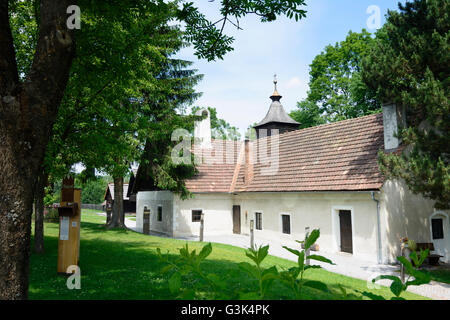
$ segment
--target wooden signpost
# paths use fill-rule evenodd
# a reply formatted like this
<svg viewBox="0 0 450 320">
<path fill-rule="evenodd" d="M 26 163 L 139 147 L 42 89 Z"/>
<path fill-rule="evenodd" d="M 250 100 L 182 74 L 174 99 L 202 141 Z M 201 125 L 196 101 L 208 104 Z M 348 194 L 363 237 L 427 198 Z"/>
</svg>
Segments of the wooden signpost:
<svg viewBox="0 0 450 320">
<path fill-rule="evenodd" d="M 80 242 L 80 231 L 81 209 L 81 189 L 74 188 L 74 179 L 70 177 L 63 179 L 60 206 L 58 209 L 59 217 L 59 230 L 58 253 L 57 272 L 61 274 L 69 274 L 68 270 L 69 266 L 78 266 L 79 262 Z"/>
<path fill-rule="evenodd" d="M 203 242 L 204 236 L 204 214 L 202 211 L 201 215 L 200 226 L 200 242 Z"/>
<path fill-rule="evenodd" d="M 250 220 L 250 248 L 255 249 L 254 246 L 254 220 L 252 220 L 254 219 Z"/>
</svg>

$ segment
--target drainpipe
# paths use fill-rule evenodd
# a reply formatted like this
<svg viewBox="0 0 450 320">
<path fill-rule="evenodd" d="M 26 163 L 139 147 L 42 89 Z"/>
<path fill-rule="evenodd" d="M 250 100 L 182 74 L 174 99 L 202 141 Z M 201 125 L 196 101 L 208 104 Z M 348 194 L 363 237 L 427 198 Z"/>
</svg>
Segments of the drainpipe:
<svg viewBox="0 0 450 320">
<path fill-rule="evenodd" d="M 377 227 L 378 245 L 378 264 L 381 264 L 382 262 L 382 251 L 381 238 L 380 213 L 380 209 L 379 200 L 376 199 L 374 195 L 376 193 L 372 191 L 371 194 L 371 196 L 372 200 L 376 202 L 377 206 Z"/>
</svg>

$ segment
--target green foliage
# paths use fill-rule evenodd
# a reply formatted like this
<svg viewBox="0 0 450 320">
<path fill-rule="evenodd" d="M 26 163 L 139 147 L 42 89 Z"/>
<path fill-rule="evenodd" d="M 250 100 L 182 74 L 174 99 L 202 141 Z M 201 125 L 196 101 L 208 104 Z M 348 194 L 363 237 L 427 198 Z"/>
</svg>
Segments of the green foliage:
<svg viewBox="0 0 450 320">
<path fill-rule="evenodd" d="M 333 264 L 331 260 L 319 255 L 310 255 L 306 256 L 306 251 L 312 247 L 320 236 L 320 230 L 316 229 L 304 238 L 305 240 L 296 242 L 304 245 L 304 249 L 301 251 L 284 246 L 282 247 L 298 257 L 297 263 L 298 265 L 280 273 L 280 278 L 285 285 L 291 290 L 297 299 L 302 299 L 302 290 L 303 286 L 313 288 L 327 293 L 329 290 L 325 283 L 318 281 L 309 280 L 305 281 L 304 276 L 305 271 L 309 269 L 316 269 L 321 267 L 317 265 L 307 265 L 306 260 L 314 260 L 324 262 L 329 264 Z"/>
<path fill-rule="evenodd" d="M 82 200 L 81 198 L 82 203 L 93 204 L 101 204 L 104 200 L 105 192 L 108 182 L 105 178 L 101 177 L 97 177 L 87 181 L 81 186 L 82 190 Z"/>
<path fill-rule="evenodd" d="M 261 265 L 263 261 L 268 255 L 269 246 L 261 246 L 255 250 L 256 249 L 250 248 L 244 254 L 253 261 L 254 265 L 252 265 L 246 262 L 242 262 L 239 264 L 239 268 L 248 274 L 252 278 L 256 280 L 258 284 L 258 290 L 254 291 L 246 292 L 240 292 L 239 298 L 245 300 L 260 299 L 264 299 L 266 295 L 267 291 L 272 285 L 273 281 L 278 278 L 278 272 L 277 267 L 273 266 L 269 268 L 263 268 Z"/>
<path fill-rule="evenodd" d="M 370 33 L 363 29 L 360 33 L 350 32 L 344 41 L 332 45 L 328 45 L 323 52 L 316 56 L 310 66 L 310 78 L 308 95 L 306 99 L 298 103 L 298 109 L 290 113 L 292 118 L 301 123 L 301 129 L 322 124 L 326 122 L 333 122 L 362 116 L 375 113 L 380 111 L 380 104 L 375 98 L 375 92 L 370 90 L 361 79 L 361 61 L 368 53 L 374 41 Z"/>
<path fill-rule="evenodd" d="M 421 271 L 419 269 L 429 254 L 429 249 L 420 251 L 420 257 L 418 257 L 416 251 L 412 251 L 410 254 L 410 259 L 413 261 L 414 265 L 406 257 L 402 256 L 397 257 L 397 259 L 403 266 L 408 277 L 404 284 L 401 279 L 402 278 L 396 276 L 390 275 L 383 275 L 379 276 L 371 281 L 374 282 L 384 279 L 391 280 L 392 282 L 390 286 L 391 292 L 396 296 L 390 299 L 393 300 L 405 300 L 401 296 L 402 293 L 406 292 L 407 288 L 413 285 L 417 286 L 429 283 L 431 279 L 429 274 Z M 383 298 L 379 296 L 373 295 L 366 292 L 364 295 L 374 300 L 382 300 Z"/>
<path fill-rule="evenodd" d="M 226 285 L 224 278 L 214 273 L 209 273 L 201 268 L 201 263 L 212 253 L 212 247 L 211 243 L 204 246 L 201 251 L 197 254 L 195 249 L 190 251 L 187 243 L 183 248 L 179 249 L 179 255 L 175 262 L 170 261 L 168 255 L 162 255 L 160 248 L 157 248 L 157 253 L 160 260 L 167 264 L 160 272 L 164 274 L 172 271 L 172 273 L 168 281 L 170 291 L 179 298 L 186 299 L 202 298 L 201 290 L 200 290 L 194 286 L 199 286 L 198 281 L 200 281 L 208 287 L 208 293 L 212 294 L 212 297 L 216 299 L 226 299 Z M 183 287 L 183 278 L 189 280 L 189 276 L 191 276 L 191 283 L 194 287 Z"/>
<path fill-rule="evenodd" d="M 232 46 L 233 38 L 223 34 L 225 24 L 230 23 L 239 29 L 239 19 L 248 14 L 255 14 L 260 18 L 261 22 L 268 22 L 276 20 L 277 16 L 283 14 L 290 19 L 295 18 L 296 21 L 305 17 L 307 12 L 302 8 L 306 5 L 304 0 L 268 0 L 264 1 L 254 0 L 226 0 L 220 2 L 220 11 L 222 18 L 214 23 L 210 21 L 194 6 L 193 2 L 184 3 L 182 8 L 178 13 L 178 20 L 186 22 L 186 29 L 185 36 L 188 42 L 194 43 L 195 53 L 199 58 L 204 58 L 210 61 L 217 58 L 222 59 L 227 52 L 233 50 Z"/>
<path fill-rule="evenodd" d="M 297 110 L 294 110 L 289 113 L 289 116 L 296 121 L 300 123 L 300 128 L 306 128 L 315 126 L 320 125 L 326 123 L 326 121 L 321 115 L 320 109 L 317 104 L 308 100 L 304 100 L 297 103 Z"/>
<path fill-rule="evenodd" d="M 29 296 L 31 300 L 140 300 L 149 300 L 174 299 L 175 295 L 169 291 L 168 282 L 171 272 L 163 274 L 159 273 L 167 264 L 157 258 L 156 248 L 160 247 L 162 252 L 167 252 L 171 262 L 176 262 L 179 249 L 185 245 L 186 241 L 163 237 L 150 236 L 123 229 L 105 230 L 105 216 L 100 216 L 93 210 L 82 209 L 81 220 L 81 253 L 84 265 L 89 269 L 82 273 L 82 290 L 67 290 L 66 279 L 55 272 L 55 258 L 58 253 L 59 223 L 45 223 L 45 243 L 46 255 L 31 253 L 30 272 L 30 285 Z M 250 279 L 247 273 L 240 270 L 237 264 L 244 261 L 250 262 L 244 253 L 244 249 L 224 244 L 212 243 L 212 253 L 201 264 L 202 270 L 219 275 L 226 284 L 226 291 L 233 293 L 251 289 L 255 286 L 254 280 Z M 307 272 L 307 278 L 311 280 L 320 280 L 328 285 L 330 292 L 326 293 L 306 287 L 304 289 L 303 299 L 314 300 L 361 299 L 361 294 L 355 293 L 355 289 L 363 290 L 367 289 L 366 281 L 341 275 L 322 269 L 312 269 Z M 268 290 L 267 299 L 293 299 L 290 292 L 279 281 L 275 280 L 272 289 Z M 200 293 L 202 299 L 212 297 L 206 294 L 210 287 L 202 281 L 194 282 L 195 278 L 182 276 L 182 286 L 191 285 Z M 279 268 L 289 268 L 296 265 L 293 261 L 269 255 L 264 260 L 264 267 L 275 265 Z M 389 300 L 392 295 L 387 287 L 369 290 Z M 205 244 L 197 241 L 189 241 L 189 250 L 196 249 L 199 253 Z M 425 298 L 407 291 L 402 297 L 416 300 Z M 343 287 L 348 293 L 344 296 L 338 286 Z M 239 297 L 233 294 L 233 300 Z"/>
<path fill-rule="evenodd" d="M 38 34 L 38 21 L 40 5 L 40 1 L 35 0 L 29 1 L 10 0 L 8 4 L 9 6 L 9 13 L 10 25 L 13 35 L 14 45 L 19 76 L 22 81 L 30 70 L 35 50 Z"/>
<path fill-rule="evenodd" d="M 263 267 L 264 260 L 268 257 L 269 245 L 259 247 L 255 249 L 250 248 L 244 253 L 253 263 L 241 262 L 237 265 L 255 285 L 236 291 L 230 291 L 223 279 L 233 276 L 223 274 L 219 277 L 216 273 L 209 273 L 202 269 L 201 265 L 212 252 L 212 247 L 210 243 L 204 246 L 197 255 L 196 250 L 189 251 L 188 244 L 180 249 L 176 261 L 171 261 L 168 254 L 163 256 L 159 247 L 157 252 L 160 259 L 165 265 L 161 270 L 162 275 L 171 271 L 168 282 L 170 291 L 179 298 L 190 299 L 203 297 L 205 288 L 199 285 L 199 281 L 207 285 L 207 295 L 217 299 L 238 299 L 248 300 L 265 299 L 269 290 L 273 288 L 277 280 L 291 290 L 296 299 L 302 299 L 302 287 L 306 287 L 326 293 L 330 292 L 326 284 L 317 280 L 304 280 L 305 271 L 311 269 L 321 269 L 319 265 L 307 265 L 306 260 L 313 260 L 333 264 L 331 260 L 319 255 L 312 255 L 306 256 L 305 252 L 312 247 L 320 236 L 320 230 L 314 230 L 302 241 L 296 241 L 304 245 L 305 249 L 301 251 L 283 246 L 284 248 L 298 257 L 297 265 L 279 273 L 277 266 Z"/>
<path fill-rule="evenodd" d="M 377 33 L 375 44 L 367 57 L 363 60 L 362 77 L 365 84 L 377 94 L 377 98 L 381 101 L 394 103 L 406 112 L 406 126 L 399 131 L 399 136 L 407 150 L 400 155 L 379 153 L 380 166 L 384 175 L 389 178 L 402 178 L 413 192 L 418 193 L 436 201 L 436 208 L 450 208 L 450 106 L 449 102 L 450 56 L 449 52 L 450 4 L 445 0 L 415 0 L 399 6 L 399 11 L 388 11 L 387 22 Z"/>
</svg>

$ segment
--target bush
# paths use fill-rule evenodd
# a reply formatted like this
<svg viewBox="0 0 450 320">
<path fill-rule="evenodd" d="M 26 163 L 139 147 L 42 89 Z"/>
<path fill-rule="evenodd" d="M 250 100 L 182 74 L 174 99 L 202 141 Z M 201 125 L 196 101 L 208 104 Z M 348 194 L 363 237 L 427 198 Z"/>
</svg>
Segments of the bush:
<svg viewBox="0 0 450 320">
<path fill-rule="evenodd" d="M 54 222 L 58 222 L 59 220 L 59 216 L 58 212 L 57 207 L 53 206 L 49 206 L 44 208 L 44 221 Z"/>
</svg>

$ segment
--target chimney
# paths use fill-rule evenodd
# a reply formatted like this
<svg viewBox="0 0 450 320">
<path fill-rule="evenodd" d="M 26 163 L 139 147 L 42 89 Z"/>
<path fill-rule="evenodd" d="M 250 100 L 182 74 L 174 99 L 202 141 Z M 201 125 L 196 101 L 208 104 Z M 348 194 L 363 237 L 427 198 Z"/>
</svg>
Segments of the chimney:
<svg viewBox="0 0 450 320">
<path fill-rule="evenodd" d="M 245 164 L 244 168 L 245 172 L 244 179 L 244 184 L 247 185 L 253 180 L 254 174 L 254 170 L 253 163 L 254 165 L 253 151 L 253 147 L 255 147 L 251 143 L 249 139 L 245 139 Z"/>
<path fill-rule="evenodd" d="M 385 150 L 389 151 L 390 150 L 394 150 L 398 148 L 401 141 L 397 136 L 399 128 L 399 124 L 405 126 L 405 122 L 404 109 L 398 110 L 397 106 L 393 103 L 386 103 L 382 105 L 383 115 L 384 139 Z"/>
<path fill-rule="evenodd" d="M 201 148 L 211 148 L 211 134 L 210 115 L 209 111 L 206 109 L 201 109 L 197 111 L 195 115 L 204 117 L 205 118 L 199 121 L 195 121 L 194 128 L 194 138 L 199 141 L 199 144 Z"/>
</svg>

